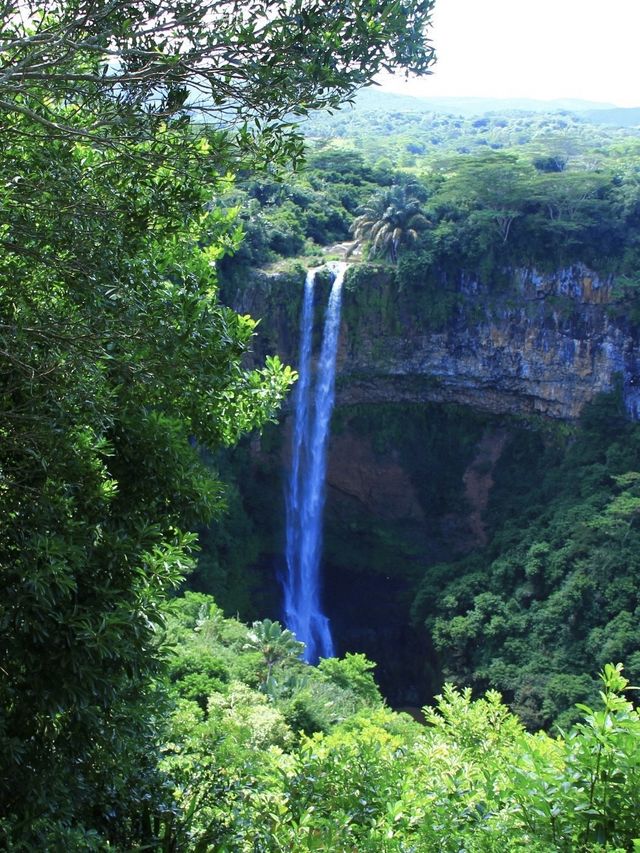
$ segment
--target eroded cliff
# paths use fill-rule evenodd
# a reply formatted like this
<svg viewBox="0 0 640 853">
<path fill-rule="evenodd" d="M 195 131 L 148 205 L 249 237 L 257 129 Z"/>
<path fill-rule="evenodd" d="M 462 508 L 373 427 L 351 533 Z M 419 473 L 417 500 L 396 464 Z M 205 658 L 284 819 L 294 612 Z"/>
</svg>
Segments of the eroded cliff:
<svg viewBox="0 0 640 853">
<path fill-rule="evenodd" d="M 495 413 L 534 414 L 569 420 L 577 419 L 583 407 L 599 393 L 611 390 L 619 376 L 627 409 L 636 418 L 640 412 L 640 353 L 638 327 L 625 316 L 623 303 L 614 297 L 614 283 L 579 265 L 544 275 L 532 270 L 513 270 L 499 283 L 484 284 L 469 275 L 442 276 L 439 283 L 402 289 L 390 268 L 360 265 L 348 276 L 338 367 L 338 404 L 388 402 L 454 402 Z M 257 275 L 231 297 L 235 308 L 261 318 L 257 354 L 276 351 L 295 365 L 296 354 L 296 308 L 302 287 L 302 276 Z"/>
<path fill-rule="evenodd" d="M 325 603 L 339 651 L 362 651 L 378 663 L 377 675 L 390 702 L 401 705 L 422 703 L 439 684 L 441 662 L 424 627 L 425 616 L 436 611 L 439 593 L 450 581 L 453 562 L 466 555 L 480 564 L 505 514 L 514 482 L 525 492 L 544 472 L 535 467 L 555 454 L 562 459 L 566 431 L 558 421 L 575 421 L 589 401 L 621 384 L 627 411 L 638 417 L 639 330 L 617 296 L 615 283 L 578 266 L 547 275 L 521 269 L 486 284 L 467 275 L 430 274 L 404 285 L 391 267 L 354 264 L 345 292 L 339 355 L 337 404 L 329 447 L 323 562 Z M 270 594 L 274 619 L 279 617 L 276 579 L 282 569 L 283 472 L 288 468 L 290 418 L 285 409 L 281 425 L 252 445 L 250 470 L 241 486 L 254 529 L 270 532 L 259 544 L 255 572 L 263 603 Z M 261 319 L 254 353 L 257 362 L 273 351 L 295 366 L 297 359 L 299 312 L 305 269 L 285 274 L 257 273 L 227 298 L 236 309 Z M 317 277 L 316 321 L 319 333 L 330 278 Z"/>
</svg>

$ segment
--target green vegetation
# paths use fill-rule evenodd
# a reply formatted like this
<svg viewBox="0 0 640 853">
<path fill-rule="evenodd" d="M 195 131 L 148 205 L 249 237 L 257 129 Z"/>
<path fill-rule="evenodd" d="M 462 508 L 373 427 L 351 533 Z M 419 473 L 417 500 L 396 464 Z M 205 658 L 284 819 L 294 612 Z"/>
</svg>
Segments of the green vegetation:
<svg viewBox="0 0 640 853">
<path fill-rule="evenodd" d="M 435 503 L 442 514 L 458 510 L 463 500 L 459 466 L 464 466 L 466 447 L 455 459 L 420 421 L 421 444 L 409 439 L 414 424 L 407 407 L 399 407 L 395 425 L 381 406 L 370 409 L 371 424 L 353 421 L 349 429 L 374 445 L 384 436 L 396 455 L 412 457 L 405 463 L 425 516 L 420 537 L 406 524 L 370 517 L 344 505 L 327 524 L 326 558 L 338 573 L 388 575 L 399 580 L 399 600 L 414 596 L 413 621 L 424 634 L 422 658 L 457 684 L 500 690 L 529 727 L 567 725 L 575 719 L 574 702 L 593 701 L 598 688 L 592 673 L 612 658 L 625 660 L 633 681 L 639 679 L 638 589 L 634 474 L 640 467 L 636 451 L 638 433 L 611 401 L 597 405 L 574 433 L 554 435 L 536 425 L 502 424 L 512 435 L 497 469 L 486 521 L 488 546 L 457 562 L 443 552 L 434 527 Z M 298 188 L 321 187 L 328 174 L 335 186 L 325 187 L 326 212 L 339 210 L 343 227 L 317 241 L 357 238 L 364 252 L 353 252 L 344 309 L 349 342 L 371 341 L 373 359 L 384 365 L 383 330 L 391 331 L 401 318 L 414 317 L 416 330 L 442 332 L 462 318 L 472 323 L 474 296 L 463 285 L 479 281 L 490 306 L 507 306 L 520 267 L 550 272 L 581 263 L 615 284 L 609 312 L 637 324 L 640 147 L 637 128 L 603 128 L 567 112 L 550 115 L 509 114 L 467 118 L 390 108 L 377 111 L 343 111 L 331 117 L 314 117 L 306 128 L 315 141 L 303 173 L 280 187 L 292 204 Z M 396 254 L 384 250 L 392 240 L 393 197 L 423 222 Z M 459 435 L 476 435 L 471 413 L 459 413 Z M 558 296 L 553 303 L 554 316 L 569 319 L 572 303 Z M 316 237 L 303 229 L 304 251 L 317 258 Z M 431 412 L 434 431 L 447 430 L 446 420 Z M 277 199 L 261 208 L 264 217 L 276 216 Z"/>
<path fill-rule="evenodd" d="M 235 191 L 228 203 L 243 206 L 246 237 L 242 252 L 222 265 L 227 276 L 238 268 L 283 256 L 317 255 L 323 245 L 354 239 L 365 248 L 365 259 L 420 253 L 423 269 L 458 275 L 463 271 L 489 283 L 507 268 L 532 266 L 546 272 L 581 262 L 600 274 L 617 274 L 634 283 L 638 266 L 638 221 L 640 205 L 640 153 L 637 145 L 628 149 L 606 148 L 596 165 L 576 155 L 562 169 L 549 171 L 547 161 L 532 150 L 486 151 L 428 159 L 421 170 L 374 169 L 361 154 L 338 148 L 311 155 L 303 175 L 272 187 L 259 185 Z"/>
<path fill-rule="evenodd" d="M 384 500 L 366 506 L 335 494 L 329 502 L 325 530 L 325 567 L 330 601 L 337 620 L 354 645 L 380 664 L 380 682 L 396 704 L 412 704 L 398 697 L 412 684 L 426 698 L 446 680 L 480 690 L 497 689 L 530 730 L 568 725 L 576 719 L 575 702 L 596 702 L 598 686 L 593 673 L 611 659 L 625 660 L 631 683 L 639 683 L 638 578 L 637 473 L 640 468 L 640 428 L 626 419 L 616 394 L 593 404 L 577 427 L 570 428 L 496 417 L 454 406 L 391 404 L 339 408 L 333 423 L 334 442 L 355 441 L 370 449 L 372 477 L 385 476 L 389 462 L 403 470 L 405 516 L 385 513 Z M 279 555 L 281 484 L 277 477 L 280 449 L 269 455 L 266 444 L 257 467 L 247 467 L 246 450 L 235 453 L 241 502 L 236 508 L 252 529 L 259 558 L 237 577 L 252 578 L 255 586 L 245 613 L 255 619 L 259 602 L 277 615 L 278 603 L 263 585 Z M 484 515 L 487 545 L 479 549 L 464 522 L 469 509 L 462 479 L 484 434 L 499 430 L 509 438 L 491 475 L 494 483 Z M 400 628 L 412 619 L 416 632 L 408 642 Z M 461 560 L 451 547 L 476 548 Z M 225 599 L 225 607 L 237 608 L 237 599 Z M 383 467 L 376 476 L 377 458 Z M 351 601 L 360 601 L 355 613 Z"/>
<path fill-rule="evenodd" d="M 377 4 L 356 0 L 343 15 L 328 2 L 254 2 L 251 6 L 195 0 L 181 4 L 120 0 L 83 4 L 46 0 L 36 8 L 13 1 L 2 5 L 0 209 L 0 568 L 4 593 L 0 609 L 0 845 L 13 850 L 150 849 L 177 807 L 157 768 L 166 708 L 163 686 L 168 656 L 161 633 L 163 603 L 193 567 L 194 529 L 221 511 L 223 490 L 217 473 L 204 463 L 199 448 L 214 452 L 272 418 L 295 376 L 274 357 L 254 371 L 244 364 L 256 323 L 218 302 L 216 263 L 240 244 L 236 213 L 222 202 L 237 175 L 282 171 L 301 154 L 301 139 L 289 117 L 339 103 L 382 68 L 410 67 L 424 73 L 434 54 L 423 38 L 432 0 Z M 201 701 L 227 676 L 216 660 L 172 670 L 183 696 Z"/>
<path fill-rule="evenodd" d="M 606 154 L 606 148 L 615 147 L 621 151 L 627 146 L 633 147 L 638 136 L 637 122 L 626 128 L 622 122 L 605 126 L 597 119 L 607 111 L 579 113 L 567 109 L 527 110 L 526 106 L 510 109 L 497 102 L 456 111 L 456 106 L 465 108 L 460 98 L 447 109 L 434 109 L 428 101 L 389 94 L 373 87 L 356 94 L 354 108 L 346 107 L 332 114 L 314 113 L 305 121 L 305 134 L 323 145 L 351 147 L 365 153 L 368 160 L 406 169 L 415 169 L 444 154 L 471 154 L 491 150 L 516 149 L 534 154 L 550 171 L 559 171 L 575 158 L 598 163 Z M 628 111 L 637 119 L 638 112 Z"/>
<path fill-rule="evenodd" d="M 361 655 L 323 661 L 315 668 L 284 652 L 272 665 L 269 681 L 264 680 L 266 658 L 254 648 L 256 634 L 270 635 L 275 625 L 267 622 L 248 628 L 224 617 L 210 598 L 189 593 L 172 604 L 167 629 L 176 646 L 182 674 L 171 686 L 177 701 L 162 765 L 186 816 L 171 828 L 182 849 L 232 851 L 362 851 L 396 853 L 423 851 L 577 851 L 631 850 L 638 833 L 637 798 L 640 787 L 640 717 L 624 694 L 629 687 L 620 665 L 603 667 L 601 695 L 595 708 L 580 706 L 580 721 L 561 738 L 528 734 L 493 690 L 474 702 L 470 693 L 447 685 L 433 708 L 426 709 L 426 727 L 384 707 L 370 672 L 372 665 Z M 227 678 L 210 691 L 205 705 L 187 697 L 180 681 L 201 675 L 203 664 L 211 660 L 217 679 L 222 668 Z"/>
<path fill-rule="evenodd" d="M 316 261 L 323 245 L 355 239 L 365 247 L 364 260 L 387 257 L 394 262 L 393 232 L 402 243 L 401 256 L 419 255 L 424 277 L 437 270 L 439 287 L 443 277 L 455 278 L 461 271 L 489 283 L 500 279 L 506 268 L 533 266 L 544 272 L 581 262 L 602 275 L 617 274 L 622 296 L 634 290 L 638 267 L 640 143 L 638 128 L 606 128 L 567 112 L 540 114 L 517 112 L 468 118 L 394 107 L 393 99 L 382 109 L 341 110 L 332 116 L 314 116 L 305 126 L 310 146 L 304 170 L 279 182 L 253 180 L 237 187 L 228 202 L 242 206 L 246 240 L 240 254 L 223 262 L 224 276 L 240 275 L 240 269 L 284 256 L 306 256 Z M 357 253 L 350 257 L 353 263 L 363 260 Z M 408 223 L 416 215 L 418 228 Z"/>
<path fill-rule="evenodd" d="M 356 246 L 366 243 L 369 248 L 369 255 L 373 257 L 380 255 L 389 257 L 392 262 L 396 262 L 402 251 L 407 247 L 411 247 L 419 242 L 421 234 L 430 224 L 421 211 L 419 200 L 409 197 L 406 187 L 396 186 L 390 189 L 376 194 L 353 222 L 352 228 Z"/>
<path fill-rule="evenodd" d="M 577 432 L 568 440 L 550 440 L 538 431 L 524 431 L 514 436 L 497 469 L 489 513 L 493 536 L 487 548 L 453 564 L 438 564 L 427 569 L 413 609 L 416 620 L 425 620 L 443 665 L 445 678 L 503 691 L 511 706 L 530 727 L 549 726 L 553 720 L 564 726 L 575 719 L 574 702 L 594 700 L 597 687 L 590 674 L 613 657 L 625 659 L 633 682 L 640 678 L 640 641 L 638 630 L 640 576 L 639 572 L 638 489 L 640 462 L 640 427 L 625 420 L 615 397 L 588 408 Z"/>
<path fill-rule="evenodd" d="M 290 296 L 298 257 L 319 259 L 328 243 L 360 240 L 362 272 L 348 284 L 354 304 L 373 306 L 382 325 L 398 310 L 416 312 L 426 329 L 442 329 L 456 311 L 461 273 L 508 286 L 505 268 L 577 263 L 620 276 L 618 311 L 634 305 L 640 249 L 640 154 L 634 131 L 595 131 L 571 118 L 452 120 L 381 116 L 384 143 L 357 122 L 339 138 L 312 118 L 318 139 L 301 175 L 288 171 L 304 154 L 295 119 L 343 102 L 381 70 L 427 71 L 434 53 L 424 38 L 433 0 L 356 0 L 345 5 L 319 0 L 171 4 L 126 0 L 85 4 L 48 0 L 34 9 L 12 1 L 2 7 L 3 65 L 0 75 L 0 575 L 0 846 L 11 851 L 382 851 L 627 851 L 638 845 L 639 717 L 627 698 L 620 659 L 638 679 L 640 432 L 610 407 L 593 408 L 567 447 L 521 429 L 496 473 L 487 548 L 456 563 L 422 561 L 424 542 L 399 545 L 400 527 L 382 523 L 352 562 L 357 573 L 401 575 L 418 625 L 426 630 L 448 678 L 503 690 L 519 721 L 492 690 L 475 702 L 468 691 L 446 686 L 422 725 L 386 708 L 364 653 L 304 665 L 296 638 L 273 619 L 256 562 L 278 549 L 276 524 L 257 532 L 251 509 L 273 519 L 277 440 L 267 463 L 255 463 L 245 445 L 232 465 L 222 450 L 273 419 L 295 377 L 275 356 L 246 366 L 256 322 L 221 304 L 217 280 L 236 292 L 248 269 L 293 260 L 276 285 L 287 321 L 294 321 L 300 295 Z M 485 420 L 443 410 L 433 423 L 398 412 L 379 415 L 381 444 L 405 434 L 407 455 L 421 442 L 440 462 L 414 457 L 415 493 L 421 509 L 460 509 L 459 478 Z M 213 599 L 197 591 L 174 597 L 195 565 L 196 530 L 204 547 L 193 583 L 255 619 L 250 627 L 226 617 Z M 524 731 L 554 722 L 574 726 L 558 738 Z M 368 413 L 353 410 L 355 427 L 369 430 Z M 603 690 L 597 699 L 593 671 L 601 667 Z"/>
</svg>

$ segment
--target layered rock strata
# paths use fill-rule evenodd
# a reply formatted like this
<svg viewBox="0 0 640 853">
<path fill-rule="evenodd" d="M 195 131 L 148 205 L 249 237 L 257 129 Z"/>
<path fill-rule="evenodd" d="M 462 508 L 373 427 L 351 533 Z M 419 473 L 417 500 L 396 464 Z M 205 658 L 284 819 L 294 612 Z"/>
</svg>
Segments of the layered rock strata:
<svg viewBox="0 0 640 853">
<path fill-rule="evenodd" d="M 444 321 L 436 326 L 412 307 L 411 294 L 398 293 L 388 271 L 372 268 L 370 276 L 361 269 L 354 287 L 345 294 L 345 319 L 338 361 L 337 404 L 388 402 L 453 402 L 496 413 L 533 414 L 568 420 L 576 420 L 585 404 L 621 381 L 626 408 L 632 417 L 640 417 L 640 351 L 638 327 L 624 314 L 624 304 L 615 300 L 612 280 L 601 278 L 580 265 L 543 275 L 531 270 L 514 270 L 508 286 L 493 287 L 461 275 L 455 286 L 456 304 Z M 278 300 L 269 300 L 276 277 L 260 275 L 233 299 L 235 307 L 261 318 L 262 338 L 258 340 L 258 354 L 276 349 L 289 362 L 295 359 L 289 323 L 295 296 L 282 300 L 282 286 L 277 285 Z"/>
</svg>

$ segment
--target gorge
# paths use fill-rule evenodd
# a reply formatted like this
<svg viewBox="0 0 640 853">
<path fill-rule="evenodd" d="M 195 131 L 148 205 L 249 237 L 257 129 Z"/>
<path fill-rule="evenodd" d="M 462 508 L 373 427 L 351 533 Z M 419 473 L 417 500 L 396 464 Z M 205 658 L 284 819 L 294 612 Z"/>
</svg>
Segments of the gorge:
<svg viewBox="0 0 640 853">
<path fill-rule="evenodd" d="M 436 601 L 460 571 L 462 584 L 467 559 L 491 566 L 491 544 L 506 516 L 513 514 L 525 481 L 533 488 L 564 455 L 566 442 L 585 411 L 603 396 L 618 394 L 630 429 L 637 412 L 638 329 L 617 294 L 615 280 L 578 265 L 547 274 L 522 269 L 511 271 L 494 283 L 419 270 L 400 287 L 397 274 L 382 264 L 356 264 L 347 272 L 337 364 L 336 407 L 328 449 L 324 555 L 326 612 L 334 627 L 336 652 L 362 651 L 378 663 L 377 677 L 388 700 L 397 706 L 421 704 L 434 691 L 453 658 L 432 646 Z M 276 576 L 281 570 L 285 539 L 282 521 L 272 509 L 291 463 L 287 446 L 291 417 L 286 411 L 282 424 L 252 443 L 248 466 L 239 481 L 260 556 L 243 570 L 256 584 L 256 599 L 277 617 Z M 256 271 L 238 291 L 225 294 L 237 310 L 262 317 L 254 348 L 256 360 L 273 351 L 296 364 L 298 341 L 295 329 L 303 295 L 300 271 L 274 274 Z M 328 298 L 331 278 L 319 273 L 315 285 L 323 302 Z M 461 600 L 453 609 L 461 616 L 473 602 Z"/>
<path fill-rule="evenodd" d="M 615 658 L 636 667 L 637 559 L 628 547 L 635 536 L 639 366 L 640 158 L 635 153 L 637 129 L 603 130 L 567 113 L 464 118 L 397 109 L 391 104 L 381 115 L 376 108 L 314 121 L 305 172 L 280 182 L 267 179 L 238 188 L 231 198 L 243 206 L 244 243 L 238 253 L 219 262 L 223 303 L 261 320 L 245 363 L 257 367 L 270 354 L 296 365 L 305 271 L 348 257 L 336 369 L 335 407 L 328 446 L 323 552 L 323 613 L 331 621 L 335 653 L 361 652 L 377 663 L 376 677 L 388 701 L 397 707 L 427 702 L 446 680 L 499 690 L 528 726 L 549 726 L 594 693 L 596 668 Z M 287 562 L 282 494 L 292 463 L 289 448 L 294 430 L 293 397 L 284 404 L 278 424 L 267 427 L 222 463 L 230 486 L 230 515 L 202 535 L 204 551 L 191 587 L 213 594 L 225 610 L 247 618 L 282 617 L 281 578 Z M 320 304 L 328 301 L 331 277 L 320 269 L 314 282 Z M 317 322 L 311 339 L 318 350 L 322 330 Z"/>
</svg>

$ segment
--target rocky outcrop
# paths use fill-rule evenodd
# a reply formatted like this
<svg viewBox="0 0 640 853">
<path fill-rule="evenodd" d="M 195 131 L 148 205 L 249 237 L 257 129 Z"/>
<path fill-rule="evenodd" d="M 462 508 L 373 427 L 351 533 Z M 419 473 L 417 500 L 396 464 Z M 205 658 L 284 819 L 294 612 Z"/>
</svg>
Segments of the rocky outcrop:
<svg viewBox="0 0 640 853">
<path fill-rule="evenodd" d="M 369 438 L 353 435 L 349 430 L 340 434 L 332 436 L 327 474 L 327 487 L 334 493 L 331 499 L 338 504 L 342 496 L 357 501 L 370 516 L 389 520 L 400 519 L 423 522 L 423 513 L 410 476 L 399 460 L 397 452 L 386 454 L 375 454 Z"/>
<path fill-rule="evenodd" d="M 401 316 L 396 327 L 378 328 L 376 336 L 360 335 L 346 341 L 341 370 L 342 378 L 341 402 L 398 400 L 458 402 L 495 413 L 536 414 L 565 419 L 576 419 L 585 404 L 599 393 L 612 390 L 617 376 L 622 378 L 628 411 L 637 418 L 640 400 L 637 387 L 639 370 L 638 330 L 616 311 L 611 281 L 601 279 L 580 266 L 543 276 L 529 270 L 514 273 L 510 287 L 497 292 L 472 280 L 461 279 L 458 293 L 461 301 L 444 327 L 429 331 L 421 327 L 420 316 Z"/>
<path fill-rule="evenodd" d="M 444 321 L 433 323 L 424 294 L 398 292 L 389 270 L 360 267 L 351 287 L 348 277 L 338 369 L 337 404 L 434 401 L 459 403 L 495 413 L 534 414 L 569 420 L 577 418 L 585 404 L 599 393 L 613 389 L 617 377 L 621 377 L 627 409 L 634 418 L 640 414 L 640 354 L 638 328 L 625 317 L 622 304 L 614 300 L 612 282 L 578 266 L 543 275 L 529 269 L 512 272 L 509 283 L 490 287 L 464 275 L 453 285 L 455 300 Z M 273 276 L 263 276 L 237 294 L 236 306 L 261 318 L 262 339 L 257 340 L 260 355 L 276 348 L 284 358 L 295 365 L 296 335 L 291 323 L 298 296 L 289 280 L 287 298 Z M 270 289 L 277 289 L 278 300 L 269 302 Z"/>
</svg>

